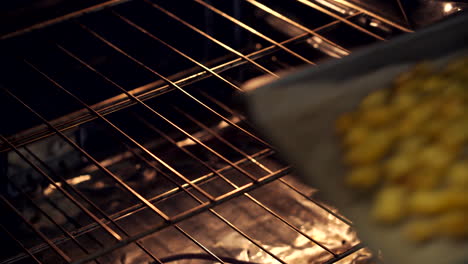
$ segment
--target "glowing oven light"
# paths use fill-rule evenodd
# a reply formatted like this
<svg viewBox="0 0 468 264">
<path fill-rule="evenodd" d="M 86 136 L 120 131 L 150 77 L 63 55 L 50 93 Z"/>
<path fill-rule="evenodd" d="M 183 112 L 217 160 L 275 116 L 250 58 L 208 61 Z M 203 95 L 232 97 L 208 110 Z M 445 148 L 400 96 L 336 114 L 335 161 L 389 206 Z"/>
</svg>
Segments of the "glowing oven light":
<svg viewBox="0 0 468 264">
<path fill-rule="evenodd" d="M 453 7 L 454 6 L 450 3 L 446 3 L 444 6 L 444 12 L 448 13 L 448 12 L 452 11 Z"/>
</svg>

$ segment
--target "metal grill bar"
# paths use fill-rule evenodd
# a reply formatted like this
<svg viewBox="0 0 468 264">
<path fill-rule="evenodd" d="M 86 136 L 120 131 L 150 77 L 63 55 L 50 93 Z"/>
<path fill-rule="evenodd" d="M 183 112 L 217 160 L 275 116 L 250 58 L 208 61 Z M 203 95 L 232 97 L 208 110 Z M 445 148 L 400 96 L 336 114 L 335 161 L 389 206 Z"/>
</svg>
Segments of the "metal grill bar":
<svg viewBox="0 0 468 264">
<path fill-rule="evenodd" d="M 130 98 L 134 99 L 138 103 L 142 105 L 153 113 L 160 117 L 164 117 L 163 116 L 150 107 L 145 103 L 140 100 L 130 93 L 128 92 L 122 87 L 101 73 L 91 66 L 80 59 L 72 53 L 63 47 L 59 45 L 57 46 L 67 54 L 95 73 L 119 89 Z M 172 168 L 168 168 L 186 182 L 188 183 L 198 191 L 203 194 L 211 200 L 214 198 L 198 186 L 191 184 L 189 180 L 184 176 L 178 172 L 175 173 L 176 170 Z M 152 153 L 141 145 L 140 146 L 136 145 L 146 153 L 152 156 L 153 158 L 166 167 L 171 167 L 163 164 L 167 164 L 161 159 Z"/>
<path fill-rule="evenodd" d="M 369 15 L 378 19 L 393 27 L 397 28 L 405 32 L 412 32 L 414 31 L 410 29 L 400 25 L 399 24 L 385 18 L 375 13 L 365 9 L 353 3 L 346 0 L 333 0 L 336 2 L 344 5 L 351 8 L 358 10 L 363 13 Z"/>
<path fill-rule="evenodd" d="M 249 155 L 244 152 L 226 140 L 215 132 L 193 117 L 176 106 L 173 106 L 174 109 L 183 115 L 205 131 L 207 132 L 228 146 L 232 149 L 240 154 L 250 161 L 254 164 L 261 168 L 268 173 L 273 173 L 270 170 Z"/>
<path fill-rule="evenodd" d="M 111 13 L 133 27 L 137 29 L 146 35 L 159 42 L 165 46 L 178 54 L 183 57 L 189 60 L 212 75 L 216 77 L 230 86 L 235 89 L 242 92 L 243 90 L 217 73 L 184 53 L 172 46 L 167 43 L 161 39 L 152 34 L 142 27 L 137 25 L 129 19 L 125 17 L 124 17 L 117 12 L 113 10 Z"/>
<path fill-rule="evenodd" d="M 230 143 L 213 130 L 206 126 L 202 123 L 183 111 L 176 107 L 173 107 L 177 110 L 190 120 L 195 123 L 199 126 L 205 131 L 212 135 L 225 144 L 259 167 L 271 175 L 272 171 L 252 157 Z M 261 203 L 250 195 L 249 193 L 244 194 L 251 200 L 269 213 L 271 214 L 287 225 L 295 231 L 302 235 L 322 248 L 337 258 L 338 255 L 299 229 L 277 214 L 269 208 Z M 224 177 L 218 174 L 224 180 L 237 189 L 239 187 Z M 296 189 L 295 190 L 299 193 L 304 196 L 304 194 Z M 337 216 L 329 210 L 326 211 L 331 213 L 332 215 Z M 280 178 L 279 180 L 285 183 L 285 181 Z M 208 167 L 210 170 L 214 170 L 212 168 Z M 193 157 L 200 161 L 197 157 Z M 318 205 L 316 201 L 313 202 Z"/>
<path fill-rule="evenodd" d="M 251 27 L 229 15 L 225 13 L 211 5 L 203 1 L 199 0 L 194 0 L 195 2 L 200 4 L 219 15 L 223 17 L 241 27 L 258 36 L 272 44 L 287 52 L 297 58 L 309 64 L 315 65 L 315 63 L 307 59 L 300 55 L 283 45 L 263 34 Z"/>
<path fill-rule="evenodd" d="M 333 258 L 325 262 L 324 264 L 332 264 L 336 262 L 338 261 L 336 260 L 342 259 L 364 248 L 365 247 L 364 244 L 360 243 L 359 243 L 348 250 L 340 254 L 335 258 Z"/>
<path fill-rule="evenodd" d="M 96 115 L 116 131 L 127 139 L 162 165 L 168 169 L 173 173 L 182 179 L 186 179 L 184 175 L 183 175 L 161 159 L 155 155 L 135 140 L 114 124 L 109 120 L 101 115 L 93 109 L 78 97 L 66 89 L 61 85 L 47 75 L 32 64 L 26 61 L 26 63 L 46 78 L 51 82 L 58 88 L 70 96 L 79 103 L 91 112 Z M 101 167 L 100 170 L 107 170 L 117 182 L 130 192 L 134 196 L 141 201 L 145 203 L 148 207 L 167 221 L 169 220 L 169 217 L 150 203 L 143 197 L 115 175 L 109 171 L 105 167 Z M 195 187 L 196 189 L 210 200 L 213 200 L 213 197 L 202 189 L 198 187 Z M 165 117 L 155 111 L 151 111 L 160 117 L 165 119 Z"/>
<path fill-rule="evenodd" d="M 119 227 L 117 221 L 121 220 L 127 217 L 137 213 L 146 208 L 143 204 L 140 203 L 129 207 L 119 212 L 107 217 L 107 214 L 102 213 L 105 218 L 99 220 L 106 224 L 112 223 Z M 154 197 L 147 199 L 152 203 L 156 203 L 177 194 L 184 189 L 190 190 L 193 187 L 186 182 L 179 187 L 174 188 Z M 99 228 L 99 224 L 95 222 L 81 228 L 73 233 L 76 238 Z M 193 184 L 203 184 L 215 179 L 216 173 L 211 172 L 189 182 Z M 252 155 L 253 158 L 261 159 L 261 158 L 274 153 L 268 149 L 264 149 L 264 150 Z M 40 245 L 31 250 L 33 253 L 37 253 L 48 248 L 48 245 Z M 138 157 L 142 160 L 146 159 L 142 155 L 137 152 L 122 142 L 136 157 Z M 72 185 L 67 185 L 82 198 L 86 200 L 90 200 L 85 196 Z M 70 240 L 66 237 L 53 240 L 55 244 L 60 244 Z M 49 167 L 32 152 L 27 152 L 40 163 L 43 164 L 48 168 Z M 229 166 L 225 166 L 215 171 L 217 174 L 232 168 Z M 24 258 L 28 255 L 20 255 L 10 260 L 13 262 Z M 238 166 L 248 161 L 246 159 L 242 159 L 235 162 Z M 61 181 L 66 185 L 69 184 L 65 181 Z M 100 210 L 97 205 L 95 209 Z M 105 245 L 99 244 L 102 248 Z M 28 151 L 27 147 L 23 148 Z M 54 171 L 49 168 L 52 173 Z M 121 231 L 126 232 L 122 228 Z M 139 240 L 134 242 L 139 243 Z"/>
<path fill-rule="evenodd" d="M 145 85 L 135 89 L 130 92 L 143 101 L 145 101 L 175 89 L 169 85 L 163 85 L 158 87 L 154 87 L 160 82 L 156 81 L 156 82 Z M 136 104 L 136 101 L 126 98 L 121 100 L 121 95 L 110 99 L 110 101 L 117 101 L 111 105 L 103 107 L 99 104 L 91 106 L 102 115 L 106 115 L 120 110 Z M 54 124 L 61 132 L 84 123 L 89 122 L 97 118 L 96 116 L 91 114 L 87 111 L 79 111 L 83 113 L 80 116 Z M 19 138 L 9 139 L 18 147 L 25 145 L 53 134 L 54 133 L 47 129 L 43 129 L 39 131 L 29 135 L 23 139 Z M 237 58 L 225 63 L 209 68 L 218 74 L 226 70 L 242 65 L 248 62 L 241 58 Z M 199 80 L 210 77 L 202 72 L 199 72 L 184 78 L 174 81 L 178 86 L 183 87 Z M 276 46 L 272 45 L 246 55 L 247 57 L 255 59 L 275 51 Z M 304 33 L 281 42 L 279 42 L 283 45 L 306 39 L 309 37 L 310 33 Z M 322 26 L 313 29 L 314 33 L 320 31 L 340 23 L 338 19 Z M 345 17 L 346 20 L 359 15 L 363 12 L 357 12 L 358 13 Z M 267 144 L 266 142 L 252 134 L 260 142 Z M 3 146 L 5 148 L 0 151 L 9 150 Z M 149 90 L 146 92 L 139 92 Z"/>
<path fill-rule="evenodd" d="M 353 225 L 351 221 L 347 219 L 333 211 L 329 208 L 318 201 L 307 195 L 306 195 L 295 187 L 290 184 L 286 181 L 280 177 L 279 181 L 285 185 L 290 189 L 297 193 L 308 200 L 312 202 L 338 219 L 344 223 L 351 226 Z M 201 92 L 203 95 L 211 100 L 216 104 L 221 107 L 232 115 L 237 117 L 241 120 L 246 120 L 246 118 L 225 105 L 221 102 L 217 100 L 205 93 Z M 211 129 L 205 126 L 200 122 L 193 118 L 190 118 L 193 121 L 199 123 L 201 127 L 214 136 L 225 143 L 225 144 L 232 145 L 230 142 L 224 139 Z M 261 168 L 270 173 L 270 170 L 261 164 L 262 163 L 257 162 L 255 158 L 250 159 L 248 155 L 240 150 L 234 146 L 231 147 L 246 158 L 244 159 L 248 159 L 252 162 L 257 165 Z M 189 115 L 185 114 L 189 118 Z"/>
<path fill-rule="evenodd" d="M 186 135 L 193 140 L 207 149 L 214 154 L 225 161 L 234 168 L 250 178 L 255 181 L 257 179 L 241 168 L 237 166 L 221 155 L 213 150 L 197 139 L 192 136 L 188 133 L 179 127 L 175 126 L 177 128 Z M 53 80 L 35 66 L 30 63 L 26 61 L 26 63 L 40 73 L 59 88 L 71 96 L 81 104 L 88 109 L 92 109 L 86 105 L 83 101 L 68 91 L 62 86 Z M 211 255 L 217 260 L 223 263 L 221 259 L 220 259 L 205 247 L 175 224 L 174 226 L 175 228 L 195 243 L 206 252 Z M 136 142 L 122 131 L 119 129 L 109 121 L 100 117 L 100 118 L 108 123 L 113 128 L 118 131 L 125 136 L 134 143 Z M 137 144 L 138 147 L 149 154 L 155 156 L 141 145 Z M 246 237 L 258 246 L 261 246 L 247 236 Z M 236 232 L 237 231 L 244 236 L 245 234 L 236 228 Z M 168 121 L 163 115 L 157 114 L 161 117 Z M 207 198 L 213 201 L 213 198 L 208 195 Z M 170 167 L 169 167 L 173 173 L 176 170 Z M 233 228 L 235 228 L 232 224 L 227 224 Z M 203 202 L 202 202 L 196 198 L 200 202 L 203 206 Z M 158 213 L 162 212 L 157 209 Z M 224 221 L 226 219 L 220 218 Z M 273 257 L 277 258 L 276 256 L 272 255 Z M 278 258 L 279 261 L 283 262 Z M 153 209 L 152 207 L 149 208 Z"/>
<path fill-rule="evenodd" d="M 117 240 L 121 240 L 121 236 L 109 227 L 103 223 L 91 212 L 79 202 L 70 194 L 54 181 L 51 177 L 35 164 L 32 162 L 18 150 L 18 148 L 11 144 L 7 139 L 0 135 L 0 140 L 6 144 L 10 146 L 17 155 L 31 166 L 35 170 L 45 178 L 51 184 L 56 188 L 87 215 L 92 219 L 98 223 L 104 230 Z M 1 89 L 8 94 L 17 98 L 17 97 L 10 93 L 9 90 Z"/>
<path fill-rule="evenodd" d="M 131 0 L 111 0 L 86 8 L 85 8 L 75 12 L 70 13 L 66 15 L 62 16 L 40 23 L 34 25 L 23 29 L 19 30 L 0 36 L 0 40 L 2 40 L 15 37 L 32 31 L 38 29 L 53 25 L 61 22 L 66 21 L 72 18 L 76 18 L 81 16 L 87 14 L 117 5 L 130 1 Z"/>
<path fill-rule="evenodd" d="M 350 51 L 341 46 L 325 37 L 315 32 L 317 30 L 312 30 L 293 20 L 278 12 L 259 2 L 254 0 L 244 0 L 249 3 L 266 12 L 290 24 L 297 28 L 302 30 L 314 36 L 318 37 L 324 41 L 348 54 L 350 53 Z"/>
<path fill-rule="evenodd" d="M 120 185 L 134 196 L 145 204 L 164 219 L 167 221 L 169 218 L 165 214 L 161 212 L 143 197 L 124 182 L 106 168 L 104 167 L 96 160 L 67 136 L 60 131 L 52 125 L 42 116 L 16 96 L 7 89 L 1 89 L 14 99 L 20 104 L 22 105 L 38 118 L 52 130 L 54 131 L 74 148 L 81 153 L 89 160 L 93 163 L 99 168 L 107 175 L 114 179 L 116 183 Z M 122 238 L 115 233 L 115 237 L 119 240 Z M 5 140 L 2 138 L 4 142 Z"/>
<path fill-rule="evenodd" d="M 220 41 L 187 22 L 174 14 L 154 3 L 149 0 L 144 0 L 144 1 L 168 16 L 179 22 L 196 32 L 222 47 L 223 48 L 227 50 L 241 58 L 247 61 L 261 70 L 266 73 L 277 78 L 279 78 L 279 76 L 256 62 L 245 55 L 241 53 Z"/>
<path fill-rule="evenodd" d="M 189 151 L 184 148 L 180 147 L 175 141 L 142 118 L 139 119 L 151 128 L 170 142 L 176 147 L 194 159 L 219 177 L 233 187 L 237 189 L 239 187 L 227 178 L 199 158 L 195 155 Z M 309 236 L 277 214 L 272 210 L 254 198 L 250 194 L 246 193 L 244 195 L 263 209 L 293 229 L 293 230 L 309 239 L 311 241 L 323 249 L 334 256 L 336 256 L 336 254 L 325 246 L 318 242 L 314 239 Z M 224 139 L 210 129 L 205 126 L 188 114 L 182 111 L 178 107 L 173 107 L 180 112 L 189 119 L 195 123 L 206 131 L 214 136 L 233 149 L 242 154 L 245 158 L 249 160 L 266 171 L 270 174 L 273 172 L 258 162 L 250 156 L 246 154 L 231 144 L 226 142 Z"/>
<path fill-rule="evenodd" d="M 12 181 L 9 178 L 8 181 L 11 185 L 15 189 L 24 196 L 28 200 L 30 204 L 32 204 L 34 208 L 47 218 L 50 221 L 67 237 L 73 241 L 84 253 L 89 254 L 90 252 L 69 232 L 65 229 L 39 206 L 37 204 L 34 200 Z M 99 264 L 100 263 L 96 258 L 95 262 Z"/>
<path fill-rule="evenodd" d="M 12 234 L 2 225 L 0 223 L 0 229 L 10 237 L 17 245 L 21 247 L 21 248 L 25 253 L 28 256 L 33 259 L 36 263 L 41 264 L 41 262 L 33 255 L 29 249 L 28 249 Z"/>
<path fill-rule="evenodd" d="M 59 178 L 63 184 L 69 188 L 75 193 L 82 199 L 96 210 L 107 220 L 119 229 L 124 235 L 128 237 L 130 235 L 119 224 L 110 217 L 101 209 L 80 191 L 72 185 L 68 184 L 68 183 L 63 177 L 58 174 L 53 170 L 31 151 L 26 147 L 24 147 L 28 154 L 32 156 L 36 160 L 45 168 L 49 171 L 55 176 Z M 148 250 L 144 246 L 141 242 L 135 240 L 135 244 L 142 250 L 146 253 L 156 262 L 162 264 L 162 262 L 157 258 Z M 104 220 L 99 220 L 102 221 Z"/>
<path fill-rule="evenodd" d="M 148 154 L 179 177 L 187 181 L 185 177 L 172 167 L 159 158 L 120 129 L 107 119 L 101 116 L 84 102 L 79 98 L 70 92 L 35 66 L 27 61 L 24 61 L 30 66 L 46 78 L 61 90 L 69 95 L 89 110 L 91 111 L 115 130 L 125 137 L 143 151 Z M 156 207 L 137 192 L 124 182 L 96 161 L 97 165 L 99 164 L 101 170 L 106 172 L 107 175 L 112 177 L 118 183 L 144 204 L 150 209 L 167 222 L 171 222 L 171 219 L 163 212 Z M 220 263 L 226 263 L 190 235 L 175 224 L 170 224 L 176 229 L 185 236 Z M 214 198 L 202 189 L 198 187 L 195 188 L 212 202 Z M 157 115 L 165 119 L 169 120 L 158 113 Z M 181 129 L 181 131 L 191 136 L 190 134 Z M 204 206 L 204 203 L 200 204 Z M 231 166 L 236 165 L 230 164 Z M 221 157 L 223 156 L 217 154 Z"/>
<path fill-rule="evenodd" d="M 221 263 L 225 263 L 222 259 L 212 252 L 206 247 L 201 243 L 194 238 L 186 232 L 176 225 L 174 225 L 175 228 L 185 236 L 188 238 L 204 251 L 213 257 L 213 260 L 215 260 Z"/>
<path fill-rule="evenodd" d="M 408 25 L 412 25 L 411 24 L 407 16 L 405 9 L 402 4 L 401 1 L 402 0 L 396 0 L 397 3 L 400 9 L 400 11 L 401 11 L 405 21 Z"/>
<path fill-rule="evenodd" d="M 171 223 L 174 224 L 178 223 L 191 217 L 206 211 L 211 208 L 228 201 L 254 189 L 271 182 L 283 176 L 288 174 L 292 171 L 291 167 L 287 166 L 270 174 L 260 178 L 257 183 L 250 183 L 223 195 L 217 197 L 214 202 L 202 204 L 173 217 Z M 123 240 L 87 256 L 73 263 L 76 264 L 80 264 L 85 263 L 94 259 L 97 257 L 104 255 L 122 247 L 123 247 L 132 242 L 145 237 L 163 229 L 171 225 L 170 223 L 166 222 L 165 223 L 141 232 L 129 238 Z"/>
<path fill-rule="evenodd" d="M 17 188 L 28 201 L 62 232 L 53 239 L 45 238 L 44 243 L 29 249 L 7 232 L 25 252 L 9 260 L 15 261 L 29 257 L 40 263 L 34 254 L 49 249 L 53 250 L 69 263 L 73 260 L 57 247 L 68 240 L 78 246 L 87 255 L 73 263 L 98 262 L 100 257 L 133 243 L 158 264 L 166 261 L 155 256 L 140 240 L 168 227 L 172 227 L 208 255 L 206 259 L 222 263 L 229 262 L 226 258 L 217 255 L 177 224 L 203 212 L 209 212 L 231 229 L 280 262 L 285 263 L 282 259 L 267 249 L 259 242 L 231 222 L 213 208 L 243 194 L 254 204 L 298 234 L 306 238 L 332 256 L 326 263 L 333 263 L 361 249 L 363 245 L 359 244 L 339 254 L 317 241 L 286 218 L 247 192 L 249 192 L 275 180 L 347 224 L 351 222 L 304 193 L 281 177 L 292 171 L 289 165 L 275 171 L 259 160 L 276 153 L 271 146 L 244 127 L 250 124 L 243 115 L 236 112 L 221 101 L 203 91 L 190 93 L 182 87 L 212 76 L 224 83 L 221 88 L 229 87 L 236 91 L 243 92 L 236 82 L 219 74 L 225 71 L 246 64 L 274 77 L 279 77 L 257 60 L 277 51 L 285 51 L 288 58 L 292 56 L 310 64 L 314 63 L 288 47 L 314 36 L 343 51 L 342 56 L 350 52 L 338 44 L 324 37 L 319 31 L 341 23 L 352 27 L 379 40 L 383 38 L 354 23 L 349 19 L 366 12 L 360 11 L 345 17 L 339 16 L 319 5 L 306 0 L 295 0 L 336 19 L 325 25 L 311 29 L 255 0 L 244 0 L 249 4 L 305 32 L 279 43 L 250 26 L 223 12 L 204 0 L 193 0 L 199 5 L 231 22 L 235 26 L 241 28 L 273 45 L 245 55 L 222 42 L 150 0 L 143 1 L 184 26 L 226 50 L 237 58 L 213 67 L 209 67 L 166 42 L 143 27 L 113 9 L 110 14 L 194 64 L 194 68 L 169 77 L 164 76 L 128 53 L 121 48 L 87 26 L 76 22 L 79 26 L 106 45 L 161 79 L 129 91 L 118 84 L 60 44 L 51 43 L 68 56 L 122 92 L 117 96 L 94 105 L 89 105 L 31 62 L 25 61 L 29 66 L 81 105 L 84 109 L 69 115 L 73 119 L 48 121 L 36 110 L 32 108 L 6 88 L 1 88 L 4 92 L 42 121 L 46 128 L 41 130 L 34 130 L 30 136 L 20 140 L 9 141 L 0 135 L 0 143 L 14 151 L 34 169 L 83 211 L 94 221 L 82 227 L 63 211 L 60 212 L 78 229 L 69 232 L 43 210 L 28 194 Z M 55 133 L 93 165 L 92 169 L 103 173 L 138 201 L 112 215 L 104 212 L 76 187 L 71 185 L 30 150 L 25 148 L 40 166 L 31 161 L 18 150 L 18 146 Z M 176 186 L 148 199 L 131 187 L 129 182 L 120 178 L 63 132 L 66 129 L 96 119 L 104 121 L 110 128 L 110 135 L 115 136 L 120 144 L 125 146 L 132 157 L 138 158 Z M 206 162 L 193 151 L 178 144 L 172 135 L 165 132 L 138 115 L 138 119 L 149 129 L 186 154 L 210 172 L 191 180 L 176 169 L 177 165 L 167 163 L 159 156 L 154 155 L 151 150 L 104 116 L 128 107 L 138 104 L 175 129 L 201 149 L 222 161 L 223 168 L 218 169 Z M 224 147 L 218 152 L 217 145 L 200 139 L 182 124 L 178 124 L 143 101 L 170 91 L 178 91 L 190 98 L 189 103 L 208 111 L 227 123 L 229 127 L 262 144 L 266 148 L 253 154 L 240 148 L 225 138 L 221 133 L 176 105 L 170 105 L 200 131 Z M 148 209 L 163 219 L 162 223 L 131 235 L 116 222 Z M 198 204 L 169 218 L 169 212 L 162 211 L 156 203 L 174 197 L 179 194 L 188 194 Z M 118 241 L 105 246 L 96 239 L 101 248 L 93 252 L 84 247 L 77 238 L 83 235 L 93 237 L 91 232 L 101 228 Z M 234 189 L 214 197 L 202 186 L 220 179 Z M 247 184 L 238 184 L 224 175 L 226 170 L 235 170 L 250 180 Z M 98 212 L 97 217 L 75 198 L 81 199 Z M 235 160 L 223 152 L 225 145 L 230 153 L 241 158 Z M 111 6 L 129 0 L 113 0 L 106 2 Z M 42 168 L 61 180 L 57 184 Z M 255 172 L 261 169 L 260 173 L 255 175 L 245 165 L 251 165 Z M 156 161 L 170 172 L 165 172 L 153 162 Z M 110 228 L 108 224 L 114 225 L 119 233 Z M 53 207 L 60 208 L 48 200 Z M 81 15 L 75 14 L 64 19 Z M 59 19 L 49 24 L 63 21 Z M 67 193 L 71 189 L 74 196 Z M 0 200 L 8 202 L 4 196 Z M 39 27 L 48 26 L 48 22 Z M 30 221 L 25 223 L 33 227 Z M 197 192 L 203 196 L 198 198 Z"/>
<path fill-rule="evenodd" d="M 369 35 L 379 40 L 380 40 L 384 41 L 385 39 L 378 35 L 373 33 L 370 31 L 360 26 L 355 24 L 340 16 L 335 14 L 336 13 L 331 12 L 324 8 L 318 5 L 307 0 L 295 0 L 298 1 L 298 2 L 315 9 L 332 17 L 339 20 L 344 23 L 351 26 L 356 29 Z"/>
<path fill-rule="evenodd" d="M 10 203 L 3 195 L 0 195 L 0 200 L 13 212 L 21 219 L 23 223 L 27 225 L 28 227 L 54 250 L 65 262 L 70 263 L 71 263 L 71 259 L 60 249 L 54 244 L 50 241 L 51 240 L 29 222 L 24 217 L 15 207 L 15 206 Z"/>
<path fill-rule="evenodd" d="M 165 222 L 172 226 L 210 255 L 221 263 L 225 263 L 223 261 L 191 236 L 175 224 L 170 218 L 142 196 L 102 165 L 85 151 L 78 146 L 65 135 L 59 131 L 54 127 L 40 115 L 5 88 L 4 90 L 21 104 L 22 104 L 38 117 L 41 119 L 72 145 L 90 160 L 117 183 L 142 202 L 152 211 L 165 220 Z M 74 98 L 89 110 L 94 111 L 77 97 L 62 87 L 62 86 L 46 75 L 33 65 L 26 61 L 24 61 L 34 69 L 40 73 L 59 88 Z M 100 116 L 101 119 L 107 123 L 113 128 L 125 136 L 135 144 L 142 150 L 146 152 L 153 157 L 157 157 L 126 134 L 121 130 L 106 119 Z M 177 175 L 185 177 L 161 160 L 160 164 L 167 165 L 167 168 Z M 71 260 L 59 250 L 56 252 L 69 263 Z M 47 240 L 48 245 L 55 249 L 59 249 L 53 243 Z M 43 236 L 38 230 L 34 229 L 38 235 Z M 136 241 L 136 239 L 128 242 L 129 243 Z M 202 189 L 202 193 L 206 193 Z M 201 204 L 206 206 L 206 203 Z M 3 201 L 2 195 L 0 197 Z M 213 201 L 213 198 L 209 199 Z"/>
<path fill-rule="evenodd" d="M 135 58 L 126 52 L 110 42 L 96 32 L 92 30 L 84 25 L 80 24 L 83 28 L 89 32 L 94 36 L 115 50 L 147 70 L 157 76 L 163 80 L 169 85 L 175 88 L 180 91 L 185 95 L 196 102 L 209 111 L 222 119 L 226 122 L 238 129 L 243 130 L 242 128 L 207 105 L 179 86 L 177 84 L 153 69 L 149 67 L 139 60 Z M 165 117 L 152 108 L 148 106 L 143 102 L 122 88 L 122 89 L 126 95 L 130 97 L 159 117 L 176 128 L 196 142 L 198 140 L 194 138 L 188 133 L 182 129 Z M 91 108 L 96 114 L 100 114 Z M 199 144 L 204 144 L 201 142 L 197 142 Z M 119 85 L 118 88 L 121 88 Z"/>
<path fill-rule="evenodd" d="M 201 145 L 214 154 L 229 164 L 229 165 L 245 175 L 256 181 L 256 178 L 224 157 L 197 139 L 192 136 L 188 133 L 182 129 L 175 125 L 173 126 L 178 129 L 185 134 L 194 141 Z M 62 90 L 71 96 L 81 104 L 88 109 L 91 109 L 83 101 L 68 91 L 55 81 L 53 80 L 35 66 L 28 62 L 27 63 Z M 195 243 L 206 252 L 211 255 L 217 260 L 223 263 L 221 259 L 219 258 L 210 251 L 196 240 L 176 225 L 174 225 L 175 228 Z M 253 243 L 260 247 L 262 247 L 259 244 L 247 236 L 228 222 L 226 222 L 230 227 L 235 228 L 235 230 L 247 238 Z M 105 118 L 103 120 L 129 139 L 134 143 L 136 142 L 119 129 L 109 121 L 107 122 Z M 153 156 L 155 156 L 141 145 L 137 144 L 138 147 L 142 150 Z M 168 119 L 156 112 L 152 111 L 165 120 L 172 124 Z M 225 219 L 221 217 L 213 211 L 212 212 L 222 220 L 225 221 Z M 204 195 L 211 200 L 214 200 L 210 195 Z M 193 197 L 202 204 L 204 203 L 194 196 Z M 284 263 L 278 258 L 272 254 L 273 257 L 277 258 L 280 262 Z M 169 167 L 173 173 L 176 170 Z M 205 194 L 204 190 L 202 193 Z"/>
<path fill-rule="evenodd" d="M 213 173 L 223 178 L 224 181 L 230 182 L 218 172 L 187 150 L 178 146 L 176 142 L 166 134 L 155 127 L 142 118 L 137 116 L 139 119 L 164 138 L 170 142 L 185 153 L 191 157 L 195 159 L 207 168 Z M 208 209 L 212 214 L 222 221 L 232 229 L 248 240 L 262 250 L 277 260 L 281 263 L 286 263 L 283 261 L 252 238 L 235 226 L 222 216 L 212 209 Z M 154 169 L 160 173 L 166 178 L 175 184 L 181 189 L 185 192 L 196 201 L 201 204 L 204 202 L 181 186 L 183 185 L 178 184 L 170 177 L 168 175 L 152 164 L 146 159 L 139 154 L 139 158 Z M 233 185 L 233 187 L 238 188 L 238 186 Z"/>
</svg>

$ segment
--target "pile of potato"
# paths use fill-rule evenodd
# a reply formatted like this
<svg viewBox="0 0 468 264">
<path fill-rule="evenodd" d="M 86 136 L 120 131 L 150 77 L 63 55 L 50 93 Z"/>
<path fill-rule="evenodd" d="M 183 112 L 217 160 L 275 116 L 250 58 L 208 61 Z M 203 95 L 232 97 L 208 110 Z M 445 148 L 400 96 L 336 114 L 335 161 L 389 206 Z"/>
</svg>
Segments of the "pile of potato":
<svg viewBox="0 0 468 264">
<path fill-rule="evenodd" d="M 349 168 L 349 172 L 345 179 L 347 185 L 359 192 L 372 194 L 374 198 L 371 216 L 374 220 L 382 224 L 404 224 L 406 233 L 411 240 L 424 241 L 437 237 L 468 238 L 468 58 L 454 60 L 442 68 L 437 68 L 428 63 L 421 63 L 395 80 L 392 87 L 375 91 L 363 99 L 355 111 L 343 114 L 336 122 L 336 128 L 344 147 L 344 159 Z"/>
</svg>

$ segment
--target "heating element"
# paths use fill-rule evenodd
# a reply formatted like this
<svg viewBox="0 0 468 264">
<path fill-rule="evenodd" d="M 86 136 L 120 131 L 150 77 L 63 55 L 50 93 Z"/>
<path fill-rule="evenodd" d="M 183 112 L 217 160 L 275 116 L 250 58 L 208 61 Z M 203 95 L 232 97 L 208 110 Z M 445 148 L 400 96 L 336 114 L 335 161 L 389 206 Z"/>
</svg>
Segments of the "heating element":
<svg viewBox="0 0 468 264">
<path fill-rule="evenodd" d="M 128 1 L 113 0 L 2 36 L 0 44 L 2 56 L 0 152 L 1 207 L 0 232 L 2 247 L 0 263 L 317 263 L 368 263 L 372 259 L 352 229 L 350 221 L 340 215 L 332 208 L 313 200 L 314 190 L 295 181 L 292 168 L 279 157 L 274 148 L 252 129 L 238 100 L 243 92 L 241 85 L 248 80 L 265 74 L 277 79 L 279 72 L 346 56 L 352 51 L 385 40 L 409 30 L 389 21 L 375 18 L 372 13 L 334 1 L 313 0 L 160 1 L 156 0 Z"/>
</svg>

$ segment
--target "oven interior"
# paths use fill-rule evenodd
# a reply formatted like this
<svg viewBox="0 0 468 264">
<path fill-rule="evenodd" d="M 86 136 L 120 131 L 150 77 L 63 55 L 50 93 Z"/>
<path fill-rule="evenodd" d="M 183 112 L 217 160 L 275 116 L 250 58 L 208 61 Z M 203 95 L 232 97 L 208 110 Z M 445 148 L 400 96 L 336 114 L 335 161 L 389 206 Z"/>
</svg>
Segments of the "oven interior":
<svg viewBox="0 0 468 264">
<path fill-rule="evenodd" d="M 306 0 L 161 1 L 157 0 L 114 1 L 84 1 L 88 6 L 49 9 L 41 15 L 27 17 L 32 21 L 59 11 L 68 14 L 21 30 L 25 23 L 11 12 L 3 18 L 14 22 L 2 28 L 0 45 L 2 76 L 0 82 L 0 111 L 2 122 L 0 129 L 0 238 L 3 248 L 0 252 L 0 263 L 354 263 L 375 263 L 378 253 L 371 254 L 360 242 L 349 221 L 334 209 L 313 199 L 314 189 L 304 186 L 294 178 L 294 171 L 252 127 L 239 99 L 244 81 L 264 75 L 279 77 L 276 73 L 339 58 L 371 44 L 386 40 L 410 30 L 360 9 L 336 1 Z M 45 5 L 60 6 L 60 1 L 38 1 Z M 24 8 L 17 12 L 29 14 Z"/>
</svg>

